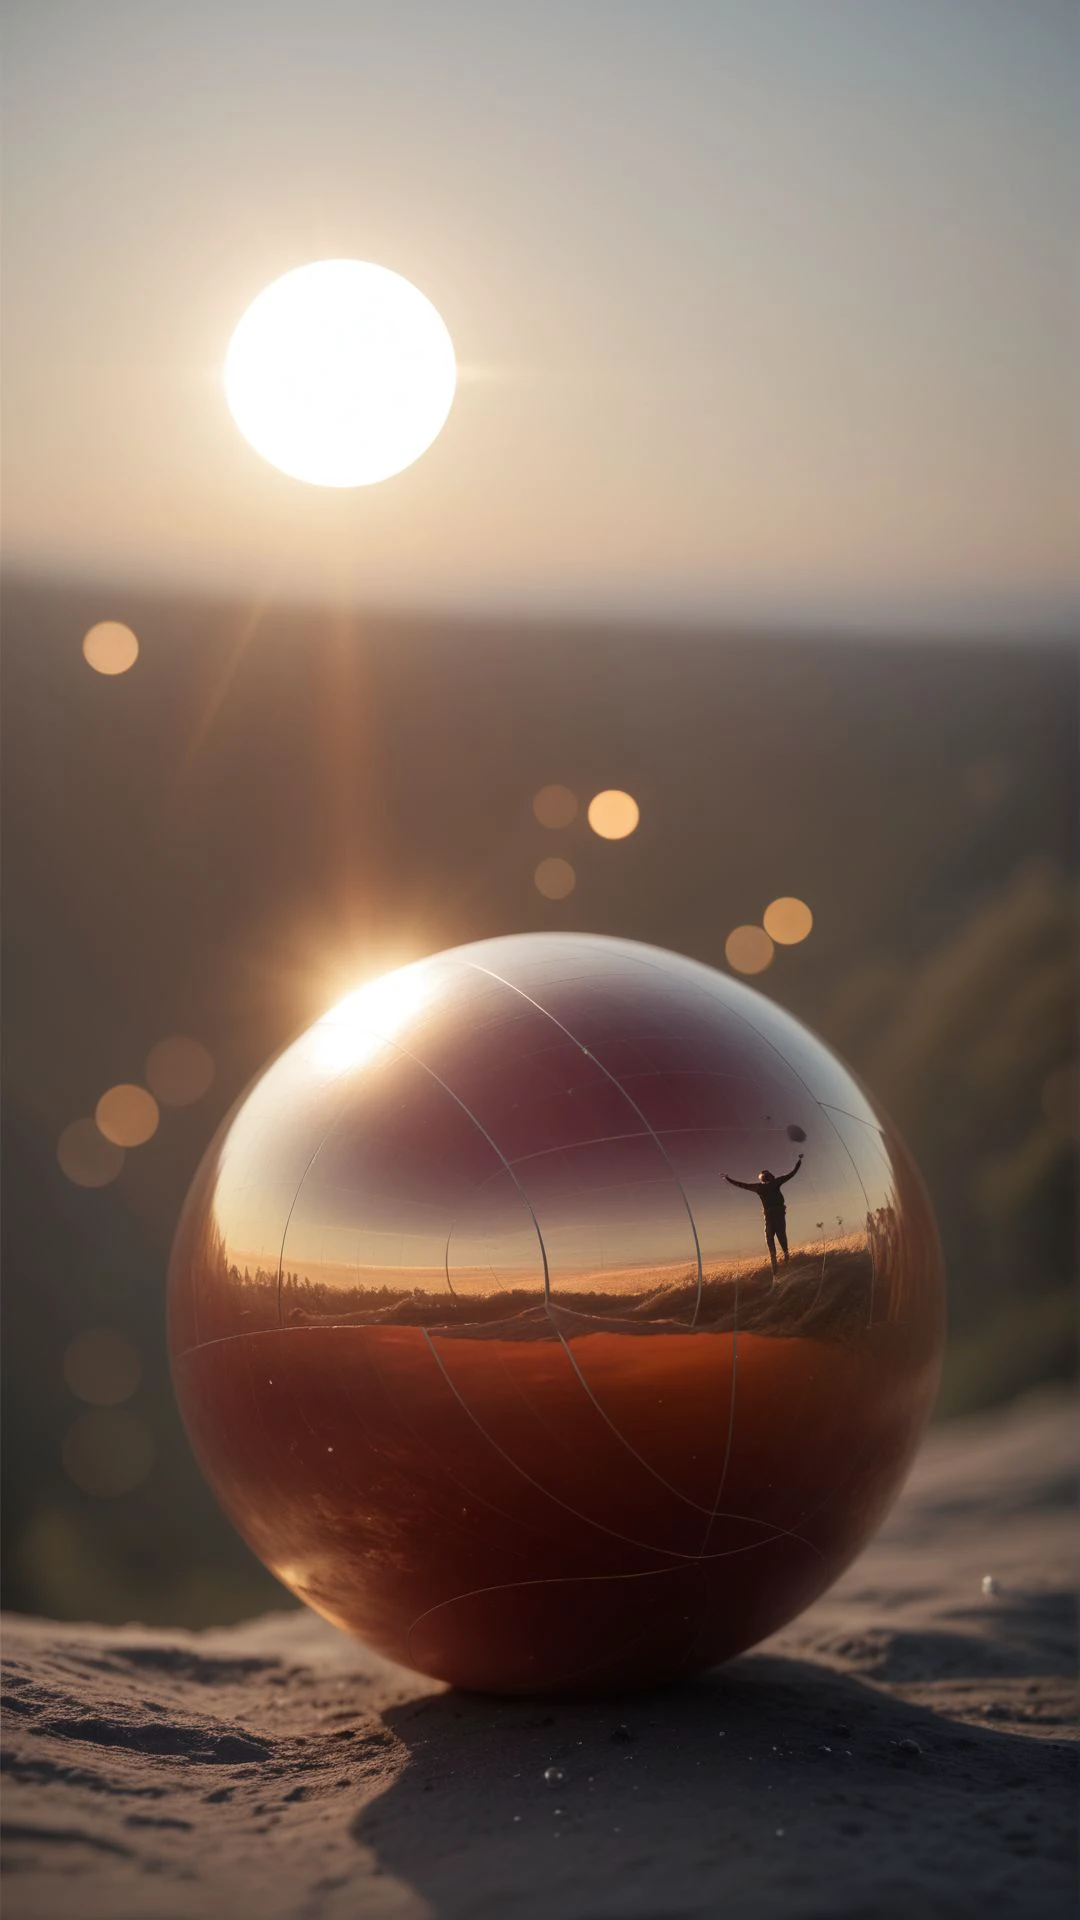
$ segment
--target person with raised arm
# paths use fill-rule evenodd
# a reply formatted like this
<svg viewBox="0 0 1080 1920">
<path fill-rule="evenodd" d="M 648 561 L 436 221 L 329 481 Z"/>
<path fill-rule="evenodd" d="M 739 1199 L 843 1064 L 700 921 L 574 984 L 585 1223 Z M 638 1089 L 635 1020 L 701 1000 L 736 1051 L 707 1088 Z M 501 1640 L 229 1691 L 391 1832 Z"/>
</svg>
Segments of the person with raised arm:
<svg viewBox="0 0 1080 1920">
<path fill-rule="evenodd" d="M 767 1169 L 762 1170 L 754 1182 L 744 1182 L 725 1173 L 724 1178 L 731 1185 L 756 1194 L 763 1206 L 766 1244 L 768 1248 L 773 1276 L 777 1273 L 776 1243 L 779 1243 L 784 1261 L 789 1259 L 786 1224 L 786 1204 L 782 1189 L 799 1171 L 803 1158 L 801 1153 L 791 1171 L 777 1176 Z"/>
</svg>

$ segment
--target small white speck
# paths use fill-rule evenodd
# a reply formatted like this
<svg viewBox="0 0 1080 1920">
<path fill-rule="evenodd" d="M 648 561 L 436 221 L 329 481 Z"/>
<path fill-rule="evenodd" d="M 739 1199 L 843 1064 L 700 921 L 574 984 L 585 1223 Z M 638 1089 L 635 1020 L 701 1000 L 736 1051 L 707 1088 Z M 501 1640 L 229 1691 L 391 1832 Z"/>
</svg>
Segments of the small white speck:
<svg viewBox="0 0 1080 1920">
<path fill-rule="evenodd" d="M 1000 1583 L 994 1575 L 988 1574 L 982 1577 L 981 1590 L 985 1597 L 994 1597 L 1000 1595 L 1001 1589 Z"/>
<path fill-rule="evenodd" d="M 522 1817 L 520 1814 L 515 1814 L 513 1817 L 513 1821 L 516 1823 L 521 1821 Z"/>
<path fill-rule="evenodd" d="M 776 1837 L 780 1838 L 784 1837 L 785 1833 L 785 1829 L 781 1827 L 775 1830 L 776 1834 Z"/>
</svg>

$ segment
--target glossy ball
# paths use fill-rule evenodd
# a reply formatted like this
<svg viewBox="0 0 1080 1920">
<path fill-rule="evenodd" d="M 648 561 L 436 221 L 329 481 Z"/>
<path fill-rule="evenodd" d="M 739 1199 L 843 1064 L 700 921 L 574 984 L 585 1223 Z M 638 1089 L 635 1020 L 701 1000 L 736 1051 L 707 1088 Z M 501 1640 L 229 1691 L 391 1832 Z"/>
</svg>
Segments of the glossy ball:
<svg viewBox="0 0 1080 1920">
<path fill-rule="evenodd" d="M 205 1157 L 177 1232 L 169 1287 L 175 1384 L 190 1436 L 211 1484 L 246 1540 L 283 1582 L 321 1613 L 399 1662 L 462 1686 L 499 1691 L 583 1690 L 646 1684 L 709 1666 L 772 1633 L 822 1592 L 874 1532 L 902 1482 L 935 1393 L 942 1337 L 942 1273 L 937 1236 L 922 1186 L 897 1138 L 846 1069 L 792 1017 L 741 983 L 674 954 L 621 940 L 554 934 L 492 939 L 405 968 L 351 995 L 284 1052 L 235 1109 Z"/>
</svg>

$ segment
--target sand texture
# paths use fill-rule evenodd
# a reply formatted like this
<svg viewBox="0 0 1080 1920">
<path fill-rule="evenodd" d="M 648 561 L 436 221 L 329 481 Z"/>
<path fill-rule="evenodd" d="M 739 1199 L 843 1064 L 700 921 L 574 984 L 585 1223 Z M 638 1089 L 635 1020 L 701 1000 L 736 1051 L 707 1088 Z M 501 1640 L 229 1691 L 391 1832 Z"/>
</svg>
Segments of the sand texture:
<svg viewBox="0 0 1080 1920">
<path fill-rule="evenodd" d="M 347 1916 L 555 1916 L 567 1920 L 678 1920 L 722 1914 L 744 1920 L 950 1920 L 973 1915 L 1036 1920 L 1077 1911 L 1074 1584 L 1076 1427 L 1071 1405 L 1046 1396 L 933 1433 L 884 1532 L 827 1596 L 763 1648 L 695 1682 L 645 1695 L 567 1702 L 490 1699 L 453 1693 L 371 1656 L 307 1612 L 285 1612 L 206 1634 L 7 1619 L 4 1822 L 7 1920 L 343 1919 Z"/>
</svg>

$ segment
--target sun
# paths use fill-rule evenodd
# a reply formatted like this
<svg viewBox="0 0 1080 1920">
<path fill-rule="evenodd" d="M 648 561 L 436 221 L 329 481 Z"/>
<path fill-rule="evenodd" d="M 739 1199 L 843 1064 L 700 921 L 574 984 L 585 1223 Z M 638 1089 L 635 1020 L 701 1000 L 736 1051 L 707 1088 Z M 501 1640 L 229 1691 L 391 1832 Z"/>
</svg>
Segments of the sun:
<svg viewBox="0 0 1080 1920">
<path fill-rule="evenodd" d="M 244 313 L 231 337 L 223 374 L 228 405 L 239 430 L 258 453 L 282 472 L 311 484 L 345 489 L 380 482 L 410 466 L 434 441 L 448 416 L 456 388 L 456 362 L 450 334 L 435 307 L 412 283 L 387 268 L 356 260 L 333 258 L 298 267 L 264 288 Z"/>
</svg>

